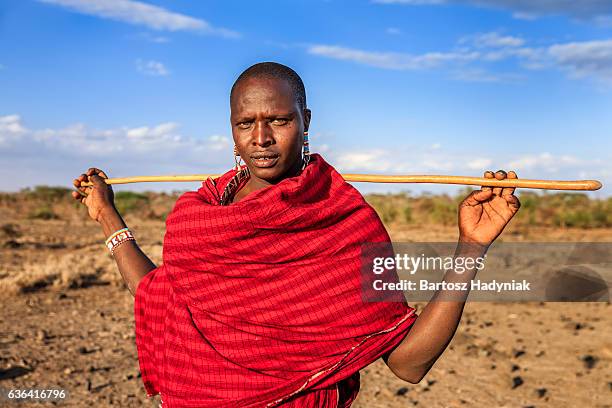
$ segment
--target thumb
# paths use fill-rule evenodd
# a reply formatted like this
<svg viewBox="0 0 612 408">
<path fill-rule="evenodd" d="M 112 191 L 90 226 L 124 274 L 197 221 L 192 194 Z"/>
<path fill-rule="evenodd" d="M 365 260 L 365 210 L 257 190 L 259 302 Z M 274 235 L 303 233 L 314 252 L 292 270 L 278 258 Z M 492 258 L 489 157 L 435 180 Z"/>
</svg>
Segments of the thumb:
<svg viewBox="0 0 612 408">
<path fill-rule="evenodd" d="M 463 205 L 466 206 L 475 206 L 491 198 L 492 194 L 492 190 L 491 189 L 487 190 L 478 190 L 474 191 L 464 200 Z"/>
</svg>

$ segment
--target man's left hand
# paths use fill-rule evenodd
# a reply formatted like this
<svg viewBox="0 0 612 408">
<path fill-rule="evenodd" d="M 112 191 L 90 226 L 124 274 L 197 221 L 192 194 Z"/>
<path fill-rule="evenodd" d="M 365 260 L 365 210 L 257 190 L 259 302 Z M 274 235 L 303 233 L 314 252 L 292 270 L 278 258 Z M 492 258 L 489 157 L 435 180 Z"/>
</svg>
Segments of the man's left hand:
<svg viewBox="0 0 612 408">
<path fill-rule="evenodd" d="M 488 187 L 484 186 L 479 190 L 474 191 L 463 200 L 459 206 L 459 229 L 461 242 L 477 243 L 488 246 L 499 236 L 508 223 L 520 208 L 520 201 L 514 194 L 514 188 Z M 484 177 L 502 180 L 507 178 L 516 180 L 517 176 L 514 171 L 506 172 L 499 169 L 495 174 L 490 171 L 485 172 Z"/>
</svg>

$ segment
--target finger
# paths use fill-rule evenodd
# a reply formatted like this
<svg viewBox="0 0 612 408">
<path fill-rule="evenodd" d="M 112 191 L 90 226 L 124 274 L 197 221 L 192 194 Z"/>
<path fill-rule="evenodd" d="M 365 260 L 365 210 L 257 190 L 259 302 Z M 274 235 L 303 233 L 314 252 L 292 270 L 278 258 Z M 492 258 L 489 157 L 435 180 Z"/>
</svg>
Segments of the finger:
<svg viewBox="0 0 612 408">
<path fill-rule="evenodd" d="M 508 196 L 514 194 L 515 188 L 513 187 L 507 187 L 502 189 L 502 195 L 503 197 Z M 518 178 L 515 172 L 513 171 L 509 171 L 507 174 L 507 178 L 510 179 L 516 179 Z"/>
<path fill-rule="evenodd" d="M 484 178 L 490 179 L 494 178 L 494 173 L 491 171 L 485 171 L 484 176 Z M 483 186 L 482 185 L 481 190 L 486 191 L 486 190 L 490 190 L 493 189 L 489 186 Z"/>
<path fill-rule="evenodd" d="M 490 189 L 488 190 L 476 190 L 471 193 L 464 200 L 461 205 L 464 206 L 475 206 L 480 204 L 486 201 L 492 197 L 492 190 Z"/>
<path fill-rule="evenodd" d="M 88 177 L 86 173 L 82 173 L 76 180 L 78 181 L 78 185 L 77 183 L 76 187 L 82 187 L 82 183 L 87 181 L 88 179 Z"/>
<path fill-rule="evenodd" d="M 89 176 L 89 180 L 93 183 L 94 186 L 99 186 L 107 184 L 105 183 L 103 178 L 96 174 Z"/>
<path fill-rule="evenodd" d="M 99 176 L 105 179 L 109 178 L 104 171 L 100 170 L 99 169 L 98 174 Z"/>
<path fill-rule="evenodd" d="M 521 204 L 518 198 L 514 195 L 510 194 L 510 195 L 503 196 L 503 197 L 514 211 L 518 211 L 519 207 L 520 209 Z"/>
<path fill-rule="evenodd" d="M 76 187 L 81 187 L 81 184 L 82 182 L 87 180 L 87 177 L 84 172 L 83 174 L 73 180 L 73 185 Z"/>
<path fill-rule="evenodd" d="M 86 188 L 82 187 L 84 188 L 75 189 L 74 193 L 73 191 L 73 196 L 75 193 L 80 197 L 87 197 L 88 194 L 87 193 L 85 190 Z M 77 198 L 76 195 L 75 198 Z"/>
<path fill-rule="evenodd" d="M 502 170 L 498 170 L 495 174 L 495 179 L 500 180 L 502 180 L 506 178 L 507 176 L 506 172 Z M 494 187 L 493 190 L 493 194 L 499 196 L 501 195 L 502 189 L 501 187 Z"/>
</svg>

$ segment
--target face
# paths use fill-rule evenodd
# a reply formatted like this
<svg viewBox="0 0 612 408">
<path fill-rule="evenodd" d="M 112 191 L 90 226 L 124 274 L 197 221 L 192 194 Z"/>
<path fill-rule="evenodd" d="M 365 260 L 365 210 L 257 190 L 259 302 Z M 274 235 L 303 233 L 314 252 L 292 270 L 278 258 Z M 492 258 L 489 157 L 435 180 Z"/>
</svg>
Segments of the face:
<svg viewBox="0 0 612 408">
<path fill-rule="evenodd" d="M 289 83 L 280 79 L 256 77 L 241 81 L 236 87 L 231 102 L 231 124 L 233 137 L 237 150 L 249 169 L 252 179 L 267 184 L 273 184 L 287 177 L 297 175 L 300 170 L 304 131 L 308 129 L 310 118 L 310 109 L 300 109 Z"/>
</svg>

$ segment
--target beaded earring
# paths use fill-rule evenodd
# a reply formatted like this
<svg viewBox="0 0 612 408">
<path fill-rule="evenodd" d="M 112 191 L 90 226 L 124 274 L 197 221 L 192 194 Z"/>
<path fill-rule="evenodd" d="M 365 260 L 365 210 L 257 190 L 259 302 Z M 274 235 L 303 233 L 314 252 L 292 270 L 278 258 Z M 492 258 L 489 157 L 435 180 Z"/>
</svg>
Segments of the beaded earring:
<svg viewBox="0 0 612 408">
<path fill-rule="evenodd" d="M 303 152 L 303 165 L 302 169 L 306 167 L 310 160 L 309 139 L 308 135 L 308 131 L 304 131 Z"/>
<path fill-rule="evenodd" d="M 241 165 L 242 159 L 237 149 L 236 145 L 234 145 L 234 151 L 235 167 L 234 167 L 236 171 L 239 171 L 241 169 Z"/>
</svg>

